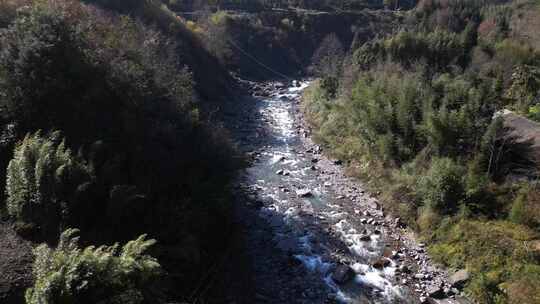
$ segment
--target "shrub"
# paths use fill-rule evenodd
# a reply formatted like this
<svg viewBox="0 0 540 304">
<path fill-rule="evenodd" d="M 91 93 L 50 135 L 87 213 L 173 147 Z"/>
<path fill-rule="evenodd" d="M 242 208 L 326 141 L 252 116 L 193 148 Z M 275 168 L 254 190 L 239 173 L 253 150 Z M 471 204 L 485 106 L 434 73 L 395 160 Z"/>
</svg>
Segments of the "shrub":
<svg viewBox="0 0 540 304">
<path fill-rule="evenodd" d="M 361 77 L 357 82 L 352 92 L 352 96 L 345 106 L 346 117 L 351 121 L 351 125 L 355 131 L 375 158 L 392 162 L 403 162 L 411 159 L 422 148 L 423 136 L 417 132 L 422 119 L 422 111 L 432 101 L 433 93 L 424 83 L 420 75 L 413 73 L 403 73 L 387 70 L 381 66 L 381 70 L 377 70 L 370 76 Z"/>
<path fill-rule="evenodd" d="M 508 64 L 513 66 L 521 64 L 535 64 L 540 60 L 540 56 L 535 49 L 529 46 L 518 41 L 514 41 L 509 39 L 506 39 L 496 44 L 495 43 L 496 59 L 503 62 L 508 62 Z"/>
<path fill-rule="evenodd" d="M 417 224 L 419 229 L 426 234 L 430 234 L 430 232 L 434 231 L 439 225 L 442 217 L 434 208 L 429 206 L 426 206 L 419 209 L 419 214 L 417 220 Z"/>
<path fill-rule="evenodd" d="M 540 303 L 540 265 L 525 264 L 517 268 L 519 269 L 513 279 L 508 283 L 503 285 L 506 290 L 508 302 L 510 304 L 533 303 Z"/>
<path fill-rule="evenodd" d="M 18 220 L 19 232 L 40 229 L 41 235 L 31 234 L 40 241 L 53 242 L 64 227 L 78 227 L 85 242 L 100 245 L 117 241 L 125 242 L 144 232 L 159 240 L 171 266 L 188 269 L 192 275 L 175 276 L 177 286 L 189 291 L 204 267 L 203 260 L 176 254 L 168 248 L 186 247 L 195 255 L 210 257 L 219 253 L 229 227 L 227 185 L 237 164 L 228 135 L 219 124 L 207 122 L 210 106 L 198 106 L 207 96 L 199 95 L 195 98 L 193 76 L 199 74 L 198 85 L 212 87 L 212 94 L 220 95 L 220 66 L 215 60 L 209 61 L 200 41 L 190 34 L 169 26 L 173 20 L 162 14 L 163 19 L 147 17 L 158 24 L 151 27 L 145 26 L 142 20 L 116 14 L 76 0 L 40 0 L 19 8 L 10 25 L 0 31 L 0 91 L 1 123 L 13 125 L 14 137 L 22 141 L 10 167 L 8 196 L 11 215 Z M 140 9 L 156 15 L 159 2 L 142 0 L 118 1 L 93 1 L 119 8 L 126 14 L 141 17 Z M 59 139 L 34 133 L 39 130 L 46 134 L 53 130 L 61 130 L 70 148 Z M 5 163 L 12 159 L 11 149 L 8 145 L 2 153 Z M 195 70 L 187 70 L 185 64 L 190 64 Z M 22 140 L 26 133 L 34 134 Z M 21 0 L 8 2 L 26 3 Z"/>
<path fill-rule="evenodd" d="M 326 35 L 314 53 L 311 60 L 314 71 L 318 76 L 328 78 L 338 78 L 342 70 L 343 58 L 345 53 L 343 45 L 338 36 L 334 33 Z"/>
<path fill-rule="evenodd" d="M 406 66 L 411 66 L 421 60 L 436 69 L 446 70 L 450 64 L 456 64 L 463 65 L 466 63 L 465 58 L 468 52 L 476 43 L 475 28 L 472 27 L 461 35 L 445 30 L 441 28 L 437 28 L 433 31 L 416 31 L 402 30 L 395 34 L 386 38 L 382 38 L 365 44 L 357 50 L 354 55 L 356 62 L 363 66 L 369 66 L 376 62 L 387 59 L 400 63 Z"/>
<path fill-rule="evenodd" d="M 507 97 L 513 100 L 513 107 L 522 113 L 527 113 L 530 107 L 536 105 L 538 97 L 540 97 L 540 69 L 532 66 L 523 65 L 519 65 L 514 68 L 511 79 L 511 85 L 506 93 Z"/>
<path fill-rule="evenodd" d="M 7 171 L 6 191 L 7 195 L 7 211 L 11 216 L 24 223 L 32 224 L 40 228 L 45 235 L 55 237 L 65 223 L 66 217 L 76 210 L 74 201 L 77 188 L 92 180 L 92 172 L 89 166 L 81 159 L 77 157 L 66 147 L 65 142 L 61 137 L 59 132 L 54 132 L 47 136 L 42 136 L 39 132 L 31 135 L 27 135 L 21 143 L 15 148 L 14 157 L 10 162 Z"/>
<path fill-rule="evenodd" d="M 77 229 L 67 229 L 60 237 L 60 241 L 56 249 L 52 249 L 44 244 L 39 246 L 34 250 L 35 258 L 33 269 L 35 280 L 34 285 L 26 291 L 26 304 L 89 303 L 116 303 L 121 304 L 154 303 L 159 302 L 156 296 L 151 294 L 151 287 L 160 273 L 160 265 L 157 260 L 150 256 L 145 254 L 148 248 L 155 244 L 155 240 L 146 240 L 144 235 L 126 244 L 120 249 L 118 245 L 97 247 L 92 246 L 80 249 L 78 245 Z"/>
<path fill-rule="evenodd" d="M 425 205 L 442 214 L 448 214 L 455 213 L 458 209 L 460 203 L 465 195 L 463 182 L 464 168 L 449 158 L 437 158 L 432 161 L 431 166 L 424 176 L 419 180 L 418 191 Z"/>
<path fill-rule="evenodd" d="M 519 192 L 513 202 L 511 206 L 511 210 L 509 215 L 509 219 L 514 222 L 520 224 L 526 225 L 532 228 L 539 230 L 540 228 L 540 190 L 538 189 L 538 185 L 525 185 Z"/>
<path fill-rule="evenodd" d="M 127 16 L 116 16 L 73 0 L 37 1 L 29 7 L 21 8 L 18 18 L 5 30 L 0 32 L 0 103 L 6 110 L 1 113 L 6 121 L 15 122 L 15 133 L 19 136 L 39 130 L 46 132 L 58 129 L 65 135 L 71 146 L 83 152 L 83 157 L 92 162 L 98 185 L 86 185 L 79 190 L 92 196 L 82 195 L 87 202 L 101 206 L 109 201 L 112 187 L 119 185 L 135 186 L 153 208 L 143 213 L 146 219 L 129 221 L 141 229 L 159 231 L 164 227 L 164 217 L 170 220 L 169 226 L 178 225 L 180 214 L 171 215 L 171 210 L 191 210 L 212 204 L 197 203 L 217 200 L 236 163 L 231 158 L 233 152 L 227 135 L 218 124 L 208 124 L 201 119 L 202 115 L 194 97 L 192 74 L 184 66 L 185 60 L 178 52 L 178 44 L 161 33 Z M 98 154 L 90 148 L 96 140 L 102 143 Z M 78 225 L 84 235 L 87 229 Z M 126 237 L 131 239 L 140 232 Z M 115 200 L 122 204 L 127 200 Z"/>
<path fill-rule="evenodd" d="M 428 249 L 434 260 L 448 266 L 459 269 L 466 268 L 472 274 L 472 278 L 466 290 L 480 303 L 502 303 L 510 299 L 506 297 L 504 289 L 507 284 L 517 284 L 526 273 L 533 273 L 525 269 L 535 267 L 535 259 L 527 245 L 528 242 L 537 238 L 538 234 L 523 226 L 503 221 L 479 221 L 463 220 L 451 225 L 447 225 L 436 231 L 435 244 Z M 540 283 L 539 276 L 527 276 L 532 280 L 526 285 L 522 285 L 524 290 L 528 289 L 532 291 L 529 295 L 533 295 Z M 523 303 L 536 303 L 533 296 Z M 519 287 L 514 285 L 514 292 L 518 291 Z M 496 302 L 497 299 L 505 301 Z M 531 290 L 529 286 L 534 286 Z"/>
</svg>

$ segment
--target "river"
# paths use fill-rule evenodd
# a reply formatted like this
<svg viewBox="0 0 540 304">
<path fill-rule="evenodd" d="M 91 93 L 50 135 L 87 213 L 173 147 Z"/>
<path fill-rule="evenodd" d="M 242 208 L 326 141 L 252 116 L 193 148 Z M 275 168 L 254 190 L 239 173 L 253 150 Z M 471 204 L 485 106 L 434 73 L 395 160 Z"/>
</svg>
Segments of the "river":
<svg viewBox="0 0 540 304">
<path fill-rule="evenodd" d="M 257 286 L 265 285 L 269 286 L 256 302 L 287 303 L 416 303 L 431 301 L 442 303 L 456 303 L 449 299 L 437 301 L 428 297 L 436 289 L 441 290 L 445 286 L 444 272 L 431 265 L 422 244 L 417 244 L 412 240 L 401 237 L 405 230 L 399 227 L 399 221 L 385 214 L 375 198 L 371 196 L 356 182 L 344 175 L 344 167 L 340 161 L 329 159 L 323 155 L 322 149 L 312 142 L 306 130 L 302 127 L 299 112 L 299 101 L 302 92 L 310 82 L 301 82 L 288 88 L 274 83 L 264 96 L 249 98 L 249 106 L 239 112 L 234 132 L 241 150 L 252 158 L 250 164 L 238 178 L 238 188 L 246 193 L 257 217 L 267 225 L 270 235 L 264 245 L 269 247 L 253 251 L 255 263 L 266 263 L 266 266 L 255 267 L 260 272 L 275 273 L 271 275 L 261 275 Z M 273 256 L 289 257 L 289 268 L 302 268 L 294 276 L 306 276 L 295 285 L 271 276 L 281 276 L 274 268 L 277 262 L 268 262 Z M 246 233 L 262 230 L 251 224 Z M 280 253 L 274 255 L 270 250 Z"/>
</svg>

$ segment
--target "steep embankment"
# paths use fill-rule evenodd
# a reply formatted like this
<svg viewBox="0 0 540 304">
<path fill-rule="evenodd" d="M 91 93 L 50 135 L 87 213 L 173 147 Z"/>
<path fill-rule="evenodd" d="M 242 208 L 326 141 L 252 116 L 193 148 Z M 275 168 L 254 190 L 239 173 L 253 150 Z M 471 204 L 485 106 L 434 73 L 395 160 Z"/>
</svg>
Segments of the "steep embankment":
<svg viewBox="0 0 540 304">
<path fill-rule="evenodd" d="M 132 0 L 128 1 L 86 0 L 87 2 L 94 3 L 107 9 L 139 18 L 149 26 L 155 26 L 172 39 L 176 44 L 176 50 L 182 63 L 185 64 L 193 75 L 196 90 L 202 99 L 209 101 L 213 101 L 232 96 L 234 88 L 234 82 L 227 71 L 214 55 L 210 53 L 204 46 L 202 40 L 186 28 L 180 18 L 173 13 L 162 1 L 156 0 Z"/>
<path fill-rule="evenodd" d="M 49 303 L 67 302 L 76 303 L 117 302 L 111 298 L 132 294 L 143 303 L 180 302 L 187 300 L 216 257 L 221 254 L 231 222 L 227 185 L 239 162 L 224 130 L 216 124 L 208 123 L 208 109 L 216 106 L 210 102 L 228 96 L 231 81 L 227 72 L 194 35 L 184 29 L 180 21 L 157 1 L 117 1 L 118 7 L 83 4 L 76 0 L 37 1 L 13 0 L 0 3 L 0 102 L 1 112 L 0 166 L 2 201 L 0 205 L 0 245 L 0 303 L 24 303 L 24 291 L 34 284 L 33 300 Z M 111 250 L 112 263 L 119 262 L 120 251 L 113 248 L 85 251 L 85 256 L 79 259 L 76 244 L 55 251 L 43 249 L 36 255 L 33 274 L 29 272 L 32 261 L 31 249 L 43 241 L 56 248 L 60 233 L 69 227 L 80 228 L 80 246 L 126 243 L 144 233 L 158 242 L 151 252 L 149 267 L 125 269 L 99 266 L 95 257 Z M 143 284 L 150 276 L 157 286 Z M 39 261 L 59 261 L 54 266 Z M 85 279 L 73 282 L 72 277 Z M 158 268 L 164 269 L 156 278 Z M 53 290 L 41 287 L 53 285 Z M 131 245 L 132 252 L 140 251 Z M 73 256 L 66 263 L 66 255 Z M 135 255 L 142 257 L 143 250 Z"/>
</svg>

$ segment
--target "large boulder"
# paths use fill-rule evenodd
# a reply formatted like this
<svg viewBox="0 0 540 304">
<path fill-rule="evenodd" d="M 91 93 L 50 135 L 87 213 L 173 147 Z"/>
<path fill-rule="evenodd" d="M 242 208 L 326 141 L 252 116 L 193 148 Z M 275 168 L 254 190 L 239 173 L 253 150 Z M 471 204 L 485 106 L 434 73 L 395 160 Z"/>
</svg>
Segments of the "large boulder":
<svg viewBox="0 0 540 304">
<path fill-rule="evenodd" d="M 436 299 L 442 299 L 446 298 L 446 295 L 443 289 L 439 286 L 431 286 L 426 290 L 429 297 Z"/>
<path fill-rule="evenodd" d="M 468 271 L 463 269 L 456 272 L 452 275 L 450 276 L 449 281 L 452 287 L 457 288 L 463 288 L 465 284 L 469 281 L 470 277 L 470 273 Z"/>
<path fill-rule="evenodd" d="M 312 197 L 313 195 L 313 193 L 308 189 L 299 189 L 301 190 L 297 190 L 296 193 L 298 197 L 304 197 L 302 198 Z"/>
</svg>

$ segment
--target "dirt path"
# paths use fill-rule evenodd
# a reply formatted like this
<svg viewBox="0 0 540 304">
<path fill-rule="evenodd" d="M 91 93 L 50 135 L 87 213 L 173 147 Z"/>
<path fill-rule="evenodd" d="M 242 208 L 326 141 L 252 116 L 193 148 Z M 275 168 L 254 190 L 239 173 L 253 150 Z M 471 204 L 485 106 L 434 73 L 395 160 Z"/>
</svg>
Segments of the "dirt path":
<svg viewBox="0 0 540 304">
<path fill-rule="evenodd" d="M 15 232 L 10 224 L 5 222 L 0 222 L 0 303 L 5 304 L 17 304 L 24 303 L 24 291 L 32 282 L 32 269 L 31 265 L 33 261 L 32 248 L 30 242 L 24 240 L 19 236 Z"/>
</svg>

